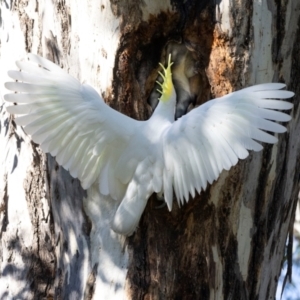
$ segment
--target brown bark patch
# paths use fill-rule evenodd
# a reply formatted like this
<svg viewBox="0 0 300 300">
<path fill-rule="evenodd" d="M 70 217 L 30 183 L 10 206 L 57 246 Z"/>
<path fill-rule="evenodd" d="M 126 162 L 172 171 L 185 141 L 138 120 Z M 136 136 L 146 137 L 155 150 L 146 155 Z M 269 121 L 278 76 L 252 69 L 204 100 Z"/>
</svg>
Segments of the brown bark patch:
<svg viewBox="0 0 300 300">
<path fill-rule="evenodd" d="M 141 21 L 136 29 L 133 27 L 126 27 L 122 35 L 119 48 L 117 52 L 114 73 L 113 92 L 114 98 L 109 101 L 112 106 L 123 113 L 138 119 L 147 119 L 149 116 L 149 111 L 143 100 L 148 96 L 145 94 L 151 92 L 146 82 L 153 69 L 158 67 L 158 63 L 160 60 L 162 50 L 168 39 L 168 37 L 174 28 L 178 17 L 174 13 L 168 12 L 169 13 L 161 12 L 158 16 L 149 18 L 148 22 Z"/>
<path fill-rule="evenodd" d="M 0 202 L 0 239 L 2 238 L 2 234 L 6 231 L 8 223 L 9 223 L 8 216 L 8 200 L 9 198 L 7 192 L 7 174 L 6 174 L 3 179 L 5 183 L 2 199 L 1 197 Z"/>
<path fill-rule="evenodd" d="M 209 295 L 210 279 L 208 275 L 214 272 L 214 263 L 209 251 L 207 242 L 214 244 L 216 236 L 214 228 L 215 220 L 215 210 L 214 205 L 207 203 L 209 192 L 201 194 L 201 199 L 192 200 L 180 209 L 176 204 L 171 214 L 166 208 L 156 209 L 157 201 L 153 199 L 149 201 L 146 211 L 141 221 L 140 228 L 133 237 L 129 238 L 130 255 L 133 255 L 134 259 L 131 263 L 127 275 L 130 280 L 127 284 L 127 289 L 131 299 L 207 299 Z"/>
<path fill-rule="evenodd" d="M 43 159 L 44 156 L 39 149 L 33 146 L 33 162 L 32 166 L 29 170 L 24 182 L 27 203 L 30 213 L 30 217 L 34 230 L 34 243 L 31 248 L 31 250 L 25 249 L 22 250 L 22 254 L 31 266 L 27 275 L 28 279 L 32 280 L 31 288 L 34 295 L 38 298 L 53 295 L 53 286 L 55 275 L 56 260 L 54 252 L 54 226 L 51 212 L 49 206 L 44 207 L 40 198 L 46 198 Z"/>
<path fill-rule="evenodd" d="M 233 91 L 233 86 L 235 86 L 235 82 L 233 82 L 234 78 L 236 80 L 234 72 L 235 72 L 235 64 L 233 56 L 230 49 L 230 45 L 228 37 L 217 29 L 214 30 L 213 36 L 213 40 L 211 52 L 211 58 L 210 63 L 207 70 L 207 75 L 209 79 L 211 87 L 211 91 L 213 95 L 217 97 L 222 96 L 229 93 Z"/>
<path fill-rule="evenodd" d="M 67 53 L 70 54 L 70 49 L 71 45 L 69 37 L 69 34 L 71 30 L 71 15 L 68 7 L 65 3 L 65 1 L 58 1 L 56 7 L 57 13 L 60 17 L 60 23 L 61 27 L 62 39 L 61 44 L 62 42 L 63 53 Z"/>
<path fill-rule="evenodd" d="M 84 299 L 85 300 L 89 300 L 93 299 L 93 297 L 95 290 L 95 286 L 97 274 L 98 264 L 95 264 L 89 276 L 85 286 Z"/>
</svg>

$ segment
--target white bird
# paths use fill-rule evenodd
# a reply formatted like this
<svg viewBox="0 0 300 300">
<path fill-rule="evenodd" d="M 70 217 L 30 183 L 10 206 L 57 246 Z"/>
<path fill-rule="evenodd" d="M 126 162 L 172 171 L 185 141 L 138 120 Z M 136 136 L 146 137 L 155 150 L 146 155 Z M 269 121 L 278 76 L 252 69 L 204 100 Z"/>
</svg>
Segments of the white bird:
<svg viewBox="0 0 300 300">
<path fill-rule="evenodd" d="M 170 57 L 163 75 L 162 94 L 158 105 L 150 119 L 146 121 L 133 120 L 107 106 L 100 95 L 89 85 L 82 84 L 55 64 L 39 56 L 28 54 L 28 61 L 19 61 L 15 63 L 21 71 L 8 71 L 9 76 L 18 82 L 9 82 L 5 84 L 7 89 L 18 92 L 4 95 L 6 101 L 19 104 L 7 107 L 9 113 L 19 115 L 16 119 L 17 124 L 23 126 L 26 133 L 47 152 L 56 157 L 57 162 L 70 172 L 72 176 L 80 180 L 83 188 L 87 189 L 94 183 L 98 184 L 100 193 L 121 202 L 110 225 L 115 232 L 125 235 L 131 235 L 135 230 L 149 198 L 153 192 L 162 193 L 170 211 L 172 207 L 174 190 L 179 205 L 188 201 L 190 195 L 195 198 L 195 190 L 199 193 L 218 178 L 223 169 L 228 170 L 238 162 L 248 156 L 248 150 L 260 151 L 263 147 L 259 142 L 276 143 L 278 138 L 264 131 L 279 133 L 285 132 L 287 128 L 273 121 L 286 122 L 290 120 L 290 116 L 276 110 L 288 110 L 293 107 L 292 103 L 275 99 L 285 99 L 294 96 L 292 92 L 284 90 L 285 85 L 280 83 L 270 83 L 253 86 L 210 101 L 196 108 L 176 121 L 174 117 L 176 102 L 176 95 L 172 81 Z"/>
</svg>

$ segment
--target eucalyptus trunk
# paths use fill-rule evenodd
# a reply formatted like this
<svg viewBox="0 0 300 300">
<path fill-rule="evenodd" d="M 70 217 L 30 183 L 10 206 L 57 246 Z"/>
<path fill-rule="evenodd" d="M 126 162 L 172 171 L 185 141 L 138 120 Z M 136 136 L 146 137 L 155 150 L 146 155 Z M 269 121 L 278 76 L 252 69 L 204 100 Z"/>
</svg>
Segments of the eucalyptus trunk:
<svg viewBox="0 0 300 300">
<path fill-rule="evenodd" d="M 278 144 L 274 146 L 264 145 L 263 152 L 253 153 L 230 170 L 222 172 L 220 178 L 199 195 L 180 208 L 175 204 L 171 213 L 166 207 L 155 209 L 159 204 L 155 196 L 151 197 L 135 234 L 126 238 L 111 231 L 109 223 L 116 208 L 114 201 L 99 194 L 96 186 L 83 191 L 79 181 L 58 165 L 53 157 L 42 152 L 6 112 L 6 103 L 1 103 L 0 112 L 0 299 L 274 299 L 285 251 L 286 239 L 292 232 L 300 182 L 300 83 L 300 2 L 296 0 L 186 1 L 178 0 L 162 1 L 152 0 L 52 1 L 15 0 L 1 1 L 0 88 L 1 96 L 7 92 L 3 83 L 9 80 L 6 70 L 15 69 L 14 61 L 25 57 L 26 52 L 37 53 L 53 61 L 75 77 L 94 86 L 110 106 L 126 115 L 142 120 L 149 118 L 156 103 L 155 85 L 159 62 L 164 62 L 170 51 L 175 64 L 185 59 L 189 72 L 177 73 L 173 76 L 185 76 L 188 90 L 178 89 L 179 105 L 188 110 L 208 100 L 251 85 L 268 82 L 283 82 L 296 94 L 287 133 L 280 135 Z"/>
</svg>

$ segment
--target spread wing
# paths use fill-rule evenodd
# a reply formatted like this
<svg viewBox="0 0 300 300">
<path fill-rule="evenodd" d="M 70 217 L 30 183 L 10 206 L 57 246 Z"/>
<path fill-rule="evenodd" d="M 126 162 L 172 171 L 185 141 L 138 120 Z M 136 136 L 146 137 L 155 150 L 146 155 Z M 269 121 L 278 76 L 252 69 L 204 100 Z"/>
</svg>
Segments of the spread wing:
<svg viewBox="0 0 300 300">
<path fill-rule="evenodd" d="M 163 146 L 165 165 L 163 177 L 164 191 L 164 196 L 170 210 L 173 199 L 173 186 L 179 204 L 189 200 L 189 194 L 195 197 L 195 189 L 198 193 L 206 188 L 207 182 L 211 183 L 218 178 L 223 169 L 228 170 L 237 163 L 239 159 L 245 159 L 249 154 L 248 150 L 260 151 L 264 147 L 258 142 L 271 143 L 277 143 L 277 138 L 267 132 L 281 133 L 286 131 L 285 127 L 273 121 L 286 122 L 290 120 L 290 116 L 276 110 L 288 110 L 294 107 L 291 103 L 274 99 L 284 99 L 292 97 L 294 93 L 282 89 L 286 85 L 277 83 L 258 85 L 238 91 L 208 102 L 195 109 L 175 122 L 165 134 L 163 140 Z"/>
<path fill-rule="evenodd" d="M 114 199 L 122 199 L 125 189 L 126 179 L 118 180 L 114 173 L 114 167 L 128 143 L 138 122 L 110 108 L 93 88 L 88 85 L 82 84 L 77 80 L 69 75 L 58 66 L 47 60 L 29 53 L 29 61 L 17 62 L 17 66 L 22 71 L 9 71 L 9 76 L 18 82 L 8 82 L 5 86 L 10 90 L 19 92 L 5 95 L 5 101 L 19 104 L 15 106 L 8 106 L 8 113 L 20 115 L 16 119 L 16 123 L 23 126 L 26 133 L 30 134 L 33 140 L 40 145 L 44 152 L 49 152 L 55 157 L 58 163 L 68 170 L 73 177 L 79 178 L 84 188 L 88 188 L 98 177 L 100 181 L 100 192 L 106 195 L 110 194 Z"/>
</svg>

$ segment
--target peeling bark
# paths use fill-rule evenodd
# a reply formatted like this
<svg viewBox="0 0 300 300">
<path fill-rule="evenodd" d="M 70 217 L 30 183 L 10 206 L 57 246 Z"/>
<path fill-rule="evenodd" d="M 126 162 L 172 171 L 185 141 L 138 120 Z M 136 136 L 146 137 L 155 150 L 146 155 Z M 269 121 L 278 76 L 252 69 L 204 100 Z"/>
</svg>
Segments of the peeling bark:
<svg viewBox="0 0 300 300">
<path fill-rule="evenodd" d="M 127 115 L 142 120 L 147 119 L 153 111 L 147 103 L 156 98 L 155 87 L 159 61 L 164 62 L 170 50 L 177 64 L 180 59 L 175 53 L 179 48 L 192 65 L 185 74 L 189 93 L 177 85 L 177 93 L 184 95 L 180 99 L 189 110 L 213 97 L 217 97 L 249 85 L 271 81 L 285 82 L 296 95 L 287 134 L 280 135 L 276 146 L 265 146 L 262 153 L 254 153 L 229 171 L 224 171 L 220 178 L 199 195 L 180 208 L 175 204 L 171 214 L 166 208 L 156 209 L 157 203 L 154 195 L 149 201 L 136 233 L 125 240 L 110 230 L 109 222 L 117 206 L 112 200 L 98 194 L 96 186 L 84 192 L 79 181 L 57 165 L 53 157 L 43 154 L 40 150 L 6 112 L 4 103 L 0 108 L 0 249 L 1 299 L 69 299 L 274 299 L 284 254 L 286 238 L 293 224 L 299 190 L 300 154 L 300 116 L 299 104 L 300 86 L 298 82 L 300 67 L 300 5 L 297 0 L 241 1 L 150 1 L 33 1 L 1 1 L 1 20 L 0 93 L 6 93 L 2 83 L 9 80 L 5 71 L 15 68 L 14 61 L 23 57 L 26 52 L 38 53 L 55 62 L 81 81 L 86 81 L 98 89 L 109 105 Z"/>
</svg>

